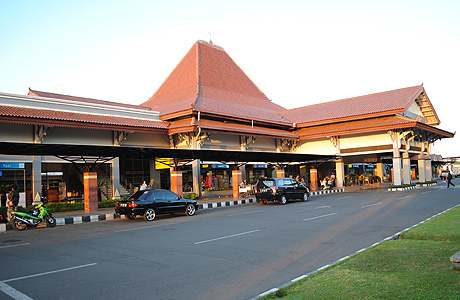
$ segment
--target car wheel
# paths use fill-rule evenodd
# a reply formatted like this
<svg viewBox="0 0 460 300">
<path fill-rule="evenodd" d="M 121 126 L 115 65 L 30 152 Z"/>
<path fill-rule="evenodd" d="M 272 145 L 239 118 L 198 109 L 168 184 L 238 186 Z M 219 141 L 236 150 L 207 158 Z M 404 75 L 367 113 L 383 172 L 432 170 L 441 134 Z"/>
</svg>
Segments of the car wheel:
<svg viewBox="0 0 460 300">
<path fill-rule="evenodd" d="M 196 210 L 194 205 L 192 204 L 188 204 L 186 208 L 185 214 L 188 216 L 193 216 L 195 214 Z"/>
<path fill-rule="evenodd" d="M 125 215 L 125 218 L 130 220 L 134 220 L 136 217 L 136 215 L 134 214 L 129 214 Z"/>
<path fill-rule="evenodd" d="M 287 200 L 285 196 L 283 195 L 282 194 L 280 201 L 279 201 L 281 205 L 285 205 L 287 202 Z"/>
<path fill-rule="evenodd" d="M 308 193 L 304 193 L 303 196 L 302 201 L 305 202 L 308 200 Z"/>
<path fill-rule="evenodd" d="M 149 221 L 153 221 L 155 219 L 156 215 L 155 210 L 151 208 L 148 208 L 144 213 L 144 220 Z"/>
</svg>

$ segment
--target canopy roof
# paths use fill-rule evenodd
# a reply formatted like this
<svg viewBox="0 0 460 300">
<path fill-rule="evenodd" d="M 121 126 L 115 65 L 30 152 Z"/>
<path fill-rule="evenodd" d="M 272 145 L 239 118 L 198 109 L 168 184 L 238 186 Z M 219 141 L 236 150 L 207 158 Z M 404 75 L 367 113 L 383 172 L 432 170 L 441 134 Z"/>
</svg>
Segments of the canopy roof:
<svg viewBox="0 0 460 300">
<path fill-rule="evenodd" d="M 139 147 L 117 146 L 101 146 L 83 145 L 61 144 L 42 144 L 22 143 L 0 142 L 0 154 L 9 155 L 52 155 L 60 157 L 80 157 L 84 160 L 90 160 L 91 157 L 102 158 L 125 157 L 147 158 L 152 159 L 160 157 L 167 158 L 192 159 L 199 159 L 207 161 L 236 162 L 265 162 L 277 163 L 308 162 L 325 161 L 338 158 L 335 156 L 308 154 L 246 151 L 201 150 L 191 149 L 179 149 L 159 148 Z"/>
</svg>

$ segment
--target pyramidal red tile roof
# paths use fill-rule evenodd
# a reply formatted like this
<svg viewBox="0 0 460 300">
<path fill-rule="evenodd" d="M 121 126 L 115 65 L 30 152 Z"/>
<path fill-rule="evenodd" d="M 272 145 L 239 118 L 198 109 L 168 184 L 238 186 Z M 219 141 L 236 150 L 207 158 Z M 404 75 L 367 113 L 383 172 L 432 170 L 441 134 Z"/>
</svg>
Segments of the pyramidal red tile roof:
<svg viewBox="0 0 460 300">
<path fill-rule="evenodd" d="M 403 113 L 415 100 L 424 90 L 423 85 L 411 87 L 373 94 L 350 98 L 302 107 L 280 112 L 284 117 L 297 124 L 298 127 L 332 123 L 334 122 L 356 120 L 365 117 L 371 117 L 393 115 L 399 113 Z"/>
<path fill-rule="evenodd" d="M 160 117 L 167 119 L 182 115 L 187 115 L 194 111 L 250 120 L 257 120 L 276 124 L 291 125 L 290 121 L 276 113 L 286 109 L 270 101 L 222 48 L 203 41 L 197 41 L 151 98 L 142 104 L 160 112 Z"/>
</svg>

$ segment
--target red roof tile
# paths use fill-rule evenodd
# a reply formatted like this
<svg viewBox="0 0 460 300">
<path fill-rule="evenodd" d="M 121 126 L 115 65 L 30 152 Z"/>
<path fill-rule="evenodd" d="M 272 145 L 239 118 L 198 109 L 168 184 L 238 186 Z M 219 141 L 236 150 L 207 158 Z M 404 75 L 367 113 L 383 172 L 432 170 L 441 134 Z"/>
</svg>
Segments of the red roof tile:
<svg viewBox="0 0 460 300">
<path fill-rule="evenodd" d="M 291 122 L 276 113 L 285 109 L 269 100 L 222 48 L 198 40 L 193 46 L 153 96 L 146 102 L 142 104 L 159 111 L 161 116 L 182 112 L 185 116 L 192 111 L 197 111 L 250 120 L 257 120 L 290 126 Z"/>
<path fill-rule="evenodd" d="M 314 126 L 300 129 L 294 132 L 300 136 L 300 139 L 313 139 L 334 136 L 342 136 L 372 132 L 383 131 L 406 128 L 415 127 L 446 137 L 453 137 L 454 134 L 416 121 L 414 119 L 402 116 L 390 116 L 388 117 L 382 117 L 346 122 Z"/>
<path fill-rule="evenodd" d="M 403 113 L 424 90 L 423 86 L 421 85 L 391 91 L 334 101 L 289 110 L 279 113 L 286 118 L 295 123 L 300 127 L 319 124 L 323 124 L 341 121 L 354 120 L 361 119 L 365 116 L 378 116 L 391 115 L 397 113 Z"/>
<path fill-rule="evenodd" d="M 0 116 L 6 117 L 10 117 L 25 119 L 32 119 L 66 121 L 71 128 L 72 122 L 79 122 L 106 125 L 112 125 L 116 126 L 149 128 L 162 129 L 167 129 L 168 125 L 162 122 L 156 121 L 151 121 L 140 119 L 110 116 L 76 113 L 70 112 L 28 108 L 8 106 L 0 106 Z"/>
<path fill-rule="evenodd" d="M 107 105 L 119 107 L 124 108 L 132 108 L 146 110 L 151 111 L 152 109 L 148 107 L 145 107 L 134 105 L 119 103 L 107 101 L 88 98 L 79 97 L 59 94 L 39 91 L 33 90 L 29 88 L 29 90 L 28 95 L 41 97 L 59 99 L 79 102 L 95 104 Z"/>
</svg>

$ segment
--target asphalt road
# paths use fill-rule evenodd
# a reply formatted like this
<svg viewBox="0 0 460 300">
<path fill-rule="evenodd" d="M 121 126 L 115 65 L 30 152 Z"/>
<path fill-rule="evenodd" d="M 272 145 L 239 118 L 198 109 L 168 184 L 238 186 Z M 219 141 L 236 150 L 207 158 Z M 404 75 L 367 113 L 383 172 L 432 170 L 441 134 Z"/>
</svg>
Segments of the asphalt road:
<svg viewBox="0 0 460 300">
<path fill-rule="evenodd" d="M 17 299 L 73 299 L 248 299 L 368 246 L 460 203 L 460 188 L 447 188 L 438 186 L 402 192 L 375 191 L 334 194 L 313 197 L 307 202 L 290 203 L 284 206 L 276 204 L 254 204 L 200 211 L 194 217 L 178 216 L 164 216 L 152 222 L 146 222 L 139 218 L 133 221 L 123 219 L 50 228 L 33 229 L 22 232 L 9 231 L 0 235 L 0 299 L 12 299 L 5 294 L 6 290 Z"/>
</svg>

